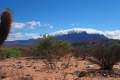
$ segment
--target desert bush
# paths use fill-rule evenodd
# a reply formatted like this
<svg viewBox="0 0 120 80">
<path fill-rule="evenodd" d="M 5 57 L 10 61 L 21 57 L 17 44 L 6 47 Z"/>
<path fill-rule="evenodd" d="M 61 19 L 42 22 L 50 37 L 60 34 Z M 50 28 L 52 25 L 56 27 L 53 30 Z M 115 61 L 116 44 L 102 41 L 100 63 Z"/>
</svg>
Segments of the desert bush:
<svg viewBox="0 0 120 80">
<path fill-rule="evenodd" d="M 21 46 L 15 46 L 15 48 L 19 49 L 21 52 L 21 56 L 24 57 L 29 57 L 29 59 L 32 55 L 32 51 L 33 47 L 31 45 L 29 46 L 30 45 L 25 46 L 27 45 L 23 45 Z"/>
<path fill-rule="evenodd" d="M 74 43 L 72 49 L 72 54 L 75 58 L 85 60 L 86 58 L 87 57 L 88 57 L 90 50 L 91 52 L 92 46 L 91 48 L 90 43 L 83 41 L 85 42 Z"/>
<path fill-rule="evenodd" d="M 85 60 L 88 55 L 88 54 L 90 50 L 89 48 L 85 47 L 73 47 L 72 52 L 72 54 L 75 58 Z"/>
<path fill-rule="evenodd" d="M 5 48 L 1 48 L 0 51 L 0 59 L 13 58 L 11 57 L 16 58 L 17 58 L 21 56 L 21 51 L 19 49 L 15 48 L 11 48 L 3 47 Z"/>
<path fill-rule="evenodd" d="M 99 65 L 100 65 L 102 70 L 112 70 L 114 64 L 118 63 L 120 60 L 120 44 L 118 43 L 107 43 L 107 42 L 103 44 L 100 44 L 94 47 L 94 48 L 90 53 L 91 57 L 89 59 L 90 61 L 95 63 Z"/>
<path fill-rule="evenodd" d="M 53 64 L 55 68 L 55 62 L 56 62 L 62 57 L 63 57 L 70 52 L 71 47 L 69 43 L 61 41 L 58 40 L 53 37 L 49 36 L 45 37 L 47 36 L 43 37 L 34 49 L 33 54 L 34 57 L 40 57 L 38 58 L 46 60 L 44 61 L 46 64 L 51 66 L 51 69 Z"/>
</svg>

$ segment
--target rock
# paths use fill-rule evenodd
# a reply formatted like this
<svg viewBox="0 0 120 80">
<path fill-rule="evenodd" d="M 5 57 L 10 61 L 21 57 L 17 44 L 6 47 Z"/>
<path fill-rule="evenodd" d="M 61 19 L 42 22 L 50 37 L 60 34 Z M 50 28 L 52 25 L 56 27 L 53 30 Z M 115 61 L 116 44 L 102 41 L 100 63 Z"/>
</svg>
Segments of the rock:
<svg viewBox="0 0 120 80">
<path fill-rule="evenodd" d="M 113 73 L 111 71 L 107 70 L 101 70 L 100 72 L 102 76 L 107 77 L 111 75 Z"/>
<path fill-rule="evenodd" d="M 1 72 L 0 74 L 0 78 L 3 79 L 5 79 L 7 77 L 5 72 Z"/>
<path fill-rule="evenodd" d="M 25 67 L 32 67 L 32 65 L 28 65 Z"/>
<path fill-rule="evenodd" d="M 93 68 L 95 66 L 93 65 L 89 65 L 85 68 Z"/>
<path fill-rule="evenodd" d="M 25 66 L 21 65 L 16 65 L 16 66 L 17 69 L 21 69 Z"/>
<path fill-rule="evenodd" d="M 30 75 L 28 74 L 23 77 L 22 78 L 21 80 L 33 80 L 33 77 Z"/>
<path fill-rule="evenodd" d="M 79 66 L 76 64 L 75 67 L 76 68 Z"/>
<path fill-rule="evenodd" d="M 78 77 L 84 77 L 86 74 L 86 72 L 80 71 L 76 71 L 72 73 L 74 74 L 72 75 L 76 75 Z"/>
<path fill-rule="evenodd" d="M 21 64 L 23 62 L 19 61 L 17 62 L 15 63 L 17 64 Z"/>
</svg>

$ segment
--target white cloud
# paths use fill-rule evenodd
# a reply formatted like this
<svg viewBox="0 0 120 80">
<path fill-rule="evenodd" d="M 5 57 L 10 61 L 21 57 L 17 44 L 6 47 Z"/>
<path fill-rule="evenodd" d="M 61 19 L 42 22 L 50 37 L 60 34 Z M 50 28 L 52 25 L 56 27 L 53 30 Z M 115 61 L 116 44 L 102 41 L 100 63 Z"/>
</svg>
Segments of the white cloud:
<svg viewBox="0 0 120 80">
<path fill-rule="evenodd" d="M 40 27 L 41 25 L 40 21 L 29 21 L 31 22 L 27 22 L 26 25 L 27 26 L 31 28 L 29 29 L 34 29 L 36 27 Z"/>
<path fill-rule="evenodd" d="M 102 31 L 90 28 L 70 28 L 72 29 L 61 30 L 51 33 L 51 35 L 56 35 L 67 34 L 71 31 L 73 31 L 79 33 L 84 31 L 91 34 L 97 33 L 102 34 L 104 34 L 104 32 Z"/>
<path fill-rule="evenodd" d="M 71 31 L 74 31 L 79 33 L 84 31 L 90 34 L 92 34 L 96 33 L 104 35 L 109 38 L 114 39 L 120 39 L 120 30 L 116 30 L 106 31 L 99 30 L 91 28 L 70 28 L 72 29 L 60 30 L 49 34 L 54 35 L 58 35 L 67 34 Z"/>
<path fill-rule="evenodd" d="M 51 29 L 55 28 L 54 27 L 53 25 L 49 24 L 44 24 L 41 26 L 47 27 Z"/>
<path fill-rule="evenodd" d="M 16 33 L 12 34 L 14 33 L 12 33 L 9 35 L 7 41 L 22 40 L 33 39 L 41 38 L 39 37 L 41 37 L 39 33 L 23 33 L 20 32 Z"/>
<path fill-rule="evenodd" d="M 14 30 L 14 28 L 17 29 L 21 29 L 25 28 L 30 29 L 34 29 L 38 27 L 44 27 L 53 28 L 54 26 L 50 24 L 41 24 L 41 22 L 39 21 L 32 20 L 34 21 L 22 22 L 13 22 L 12 26 L 13 28 Z"/>
<path fill-rule="evenodd" d="M 40 23 L 42 22 L 38 21 L 32 20 L 34 21 L 22 22 L 13 22 L 12 25 L 11 34 L 10 32 L 9 36 L 7 40 L 11 41 L 16 40 L 25 40 L 33 38 L 35 39 L 40 37 L 40 33 L 32 33 L 33 28 L 34 29 L 36 30 L 36 27 L 38 29 L 42 27 L 45 28 L 49 28 L 50 29 L 54 28 L 54 26 L 50 24 L 42 24 Z M 23 28 L 24 30 L 25 28 L 26 32 L 22 31 Z M 21 32 L 17 32 L 18 28 Z M 27 33 L 27 29 L 28 30 L 30 31 L 28 31 Z M 32 29 L 30 30 L 29 29 Z"/>
<path fill-rule="evenodd" d="M 48 34 L 53 35 L 58 35 L 67 34 L 71 31 L 73 31 L 79 33 L 85 31 L 90 34 L 92 34 L 96 33 L 104 35 L 109 38 L 114 39 L 120 39 L 120 30 L 116 30 L 106 31 L 99 30 L 91 28 L 70 28 L 72 29 L 61 30 L 51 33 Z M 10 34 L 7 40 L 11 41 L 14 40 L 23 40 L 32 39 L 30 38 L 36 39 L 43 36 L 39 36 L 41 35 L 38 33 L 20 33 L 22 32 L 18 33 L 20 32 L 14 34 L 12 33 Z"/>
<path fill-rule="evenodd" d="M 25 27 L 27 25 L 24 23 L 19 23 L 21 22 L 17 23 L 19 22 L 14 22 L 12 25 L 14 28 L 21 29 Z"/>
<path fill-rule="evenodd" d="M 112 31 L 105 31 L 105 33 L 104 34 L 108 37 L 114 39 L 120 39 L 120 30 L 116 30 Z"/>
</svg>

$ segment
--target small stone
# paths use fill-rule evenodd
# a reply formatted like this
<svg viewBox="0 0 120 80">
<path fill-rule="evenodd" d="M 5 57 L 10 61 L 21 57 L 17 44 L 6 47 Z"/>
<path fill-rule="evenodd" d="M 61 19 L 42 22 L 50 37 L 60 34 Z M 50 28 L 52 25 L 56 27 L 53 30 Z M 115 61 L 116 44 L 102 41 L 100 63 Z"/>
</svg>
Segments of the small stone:
<svg viewBox="0 0 120 80">
<path fill-rule="evenodd" d="M 83 77 L 87 74 L 85 72 L 81 71 L 74 71 L 76 72 L 72 73 L 78 77 Z"/>
<path fill-rule="evenodd" d="M 15 63 L 20 64 L 23 62 L 19 61 Z"/>
<path fill-rule="evenodd" d="M 16 67 L 17 69 L 21 69 L 25 66 L 20 65 L 17 65 Z"/>
<path fill-rule="evenodd" d="M 94 67 L 94 65 L 89 65 L 85 68 L 90 68 Z"/>
<path fill-rule="evenodd" d="M 30 75 L 28 74 L 23 77 L 22 76 L 22 80 L 33 80 L 33 77 Z"/>
<path fill-rule="evenodd" d="M 28 65 L 25 67 L 32 67 L 32 65 Z"/>
</svg>

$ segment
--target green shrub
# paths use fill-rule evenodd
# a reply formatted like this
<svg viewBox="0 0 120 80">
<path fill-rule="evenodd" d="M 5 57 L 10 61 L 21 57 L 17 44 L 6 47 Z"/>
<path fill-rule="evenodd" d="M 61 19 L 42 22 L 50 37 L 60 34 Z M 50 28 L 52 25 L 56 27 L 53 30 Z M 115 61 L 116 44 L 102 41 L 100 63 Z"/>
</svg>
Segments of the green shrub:
<svg viewBox="0 0 120 80">
<path fill-rule="evenodd" d="M 21 51 L 19 49 L 15 48 L 1 48 L 0 51 L 0 58 L 2 59 L 11 58 L 14 57 L 12 58 L 17 58 L 21 56 Z"/>
<path fill-rule="evenodd" d="M 44 62 L 47 64 L 55 64 L 53 63 L 59 60 L 59 59 L 69 53 L 71 49 L 71 47 L 69 43 L 57 40 L 53 37 L 49 36 L 47 37 L 43 37 L 41 41 L 40 39 L 40 41 L 36 46 L 35 48 L 34 46 L 33 56 L 36 57 L 41 58 L 39 59 L 44 59 L 48 62 Z"/>
</svg>

